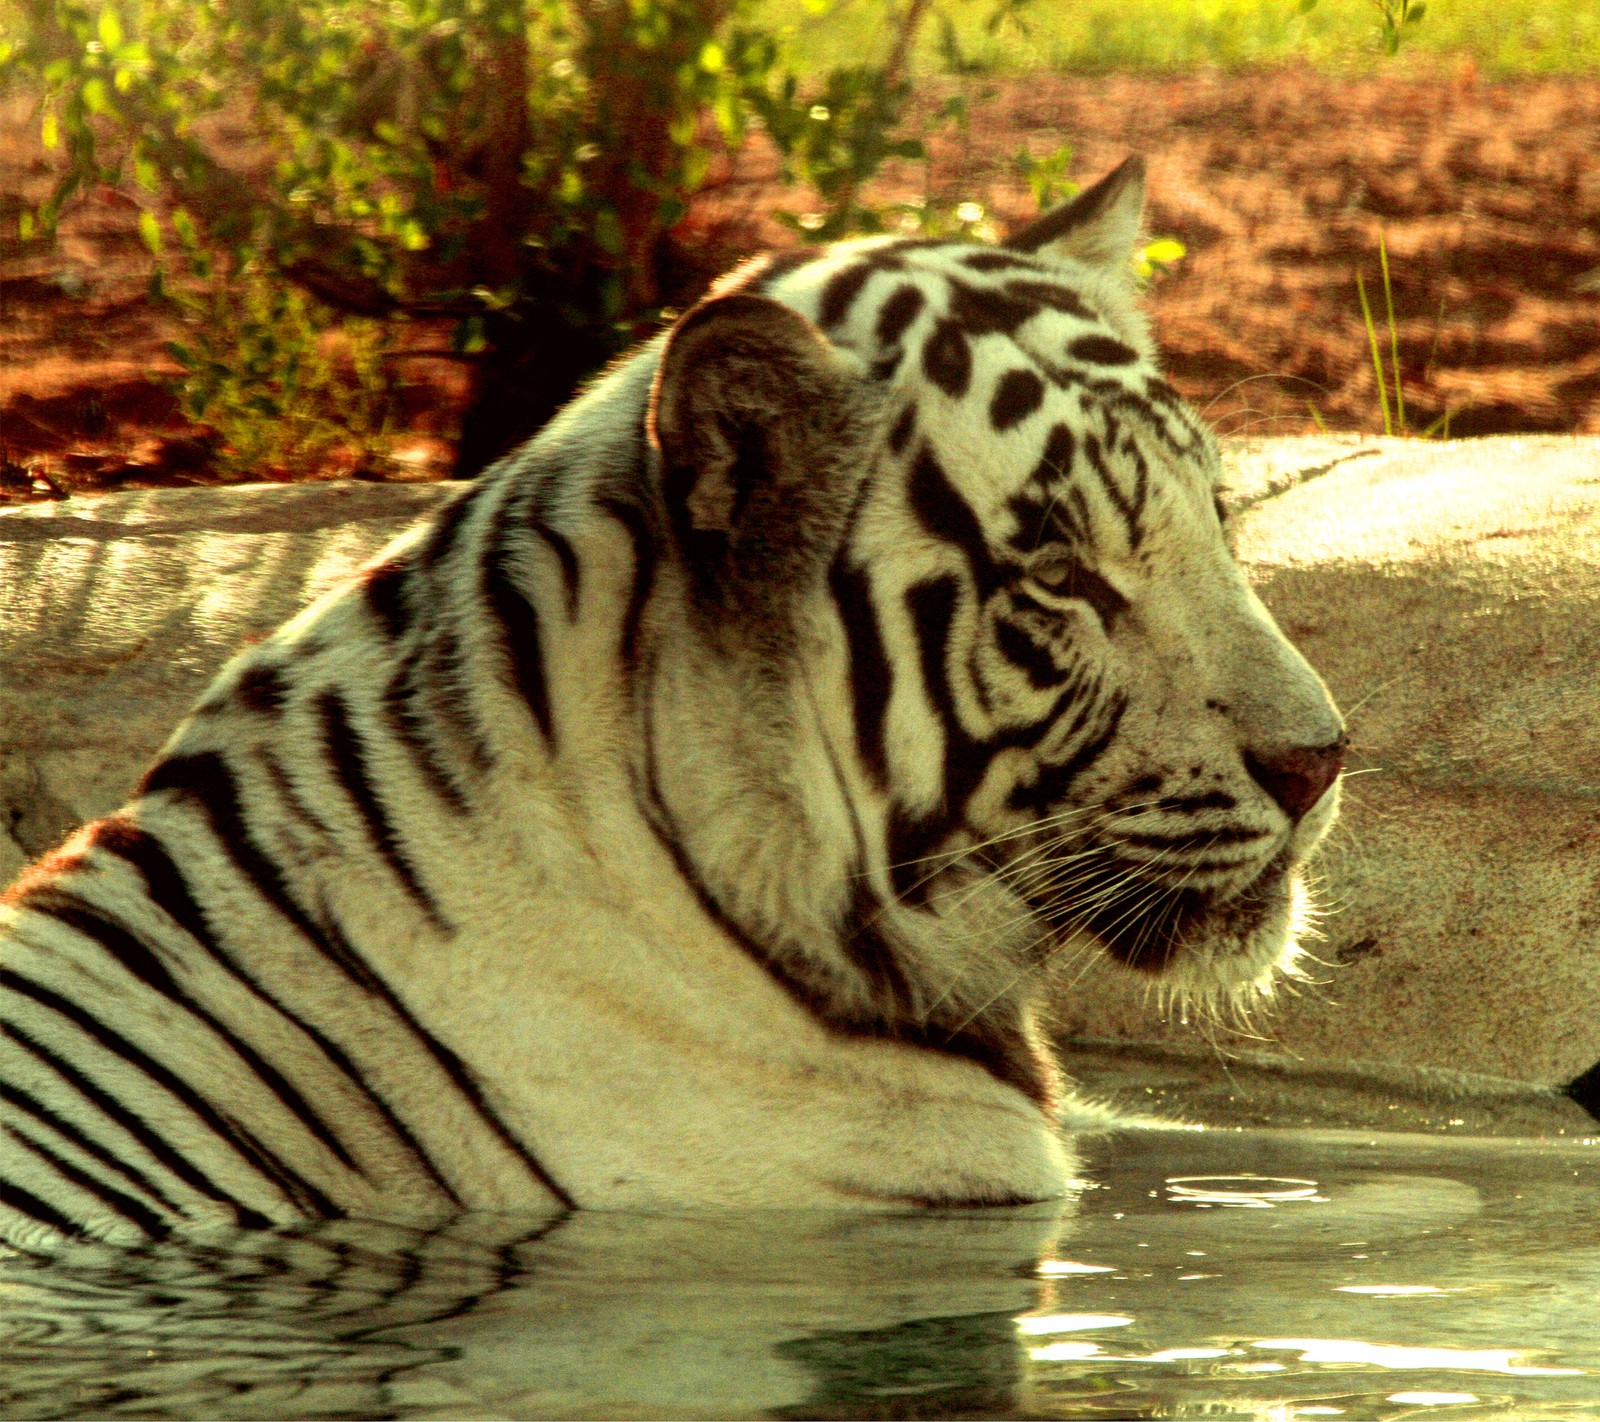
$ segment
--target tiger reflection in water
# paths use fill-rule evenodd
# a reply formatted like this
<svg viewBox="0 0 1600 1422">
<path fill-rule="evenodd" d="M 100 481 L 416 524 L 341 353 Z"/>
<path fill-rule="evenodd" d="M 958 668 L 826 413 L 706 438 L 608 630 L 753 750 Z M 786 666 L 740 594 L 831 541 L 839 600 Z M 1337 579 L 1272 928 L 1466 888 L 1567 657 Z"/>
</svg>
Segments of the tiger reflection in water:
<svg viewBox="0 0 1600 1422">
<path fill-rule="evenodd" d="M 1049 1304 L 1052 1283 L 1031 1276 L 1062 1226 L 1058 1205 L 947 1216 L 776 1212 L 661 1216 L 589 1211 L 538 1219 L 468 1215 L 426 1228 L 334 1221 L 287 1231 L 235 1231 L 132 1249 L 95 1243 L 60 1246 L 49 1260 L 17 1256 L 0 1264 L 0 1416 L 294 1418 L 434 1416 L 840 1415 L 873 1403 L 884 1386 L 951 1416 L 1015 1398 L 1026 1370 L 1012 1315 Z M 912 1344 L 916 1363 L 894 1362 Z"/>
</svg>

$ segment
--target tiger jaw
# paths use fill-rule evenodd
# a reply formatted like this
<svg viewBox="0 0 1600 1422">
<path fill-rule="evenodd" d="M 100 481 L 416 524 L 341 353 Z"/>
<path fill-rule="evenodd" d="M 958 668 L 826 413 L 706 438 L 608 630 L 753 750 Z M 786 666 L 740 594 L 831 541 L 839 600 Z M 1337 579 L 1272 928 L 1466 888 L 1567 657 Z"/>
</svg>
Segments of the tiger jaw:
<svg viewBox="0 0 1600 1422">
<path fill-rule="evenodd" d="M 1025 901 L 1056 933 L 1057 946 L 1086 934 L 1111 961 L 1147 977 L 1161 979 L 1200 997 L 1223 997 L 1250 987 L 1266 993 L 1277 978 L 1294 975 L 1301 937 L 1312 916 L 1311 898 L 1303 882 L 1302 867 L 1336 818 L 1339 796 L 1337 785 L 1291 830 L 1263 863 L 1258 854 L 1251 865 L 1209 870 L 1203 859 L 1187 869 L 1170 865 L 1160 875 L 1108 843 L 1080 849 L 1072 855 L 1077 867 L 1068 884 L 1049 893 L 1021 893 Z"/>
</svg>

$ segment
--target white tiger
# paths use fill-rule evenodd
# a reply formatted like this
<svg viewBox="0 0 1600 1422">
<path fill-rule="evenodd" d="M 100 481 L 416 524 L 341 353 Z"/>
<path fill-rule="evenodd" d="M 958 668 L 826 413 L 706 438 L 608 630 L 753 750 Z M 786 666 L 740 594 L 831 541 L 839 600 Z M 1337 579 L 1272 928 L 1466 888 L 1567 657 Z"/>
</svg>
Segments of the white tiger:
<svg viewBox="0 0 1600 1422">
<path fill-rule="evenodd" d="M 123 1240 L 211 1222 L 259 1224 L 344 1215 L 406 1220 L 465 1208 L 996 1205 L 1059 1196 L 1074 1168 L 1057 1119 L 1067 1095 L 1036 1018 L 1042 964 L 1090 941 L 1132 970 L 1210 994 L 1260 989 L 1293 961 L 1302 863 L 1333 818 L 1344 731 L 1325 690 L 1252 593 L 1227 547 L 1215 443 L 1160 377 L 1129 274 L 1143 201 L 1143 164 L 1134 160 L 998 247 L 878 238 L 754 262 L 364 571 L 227 666 L 121 812 L 86 827 L 10 889 L 0 924 L 0 1220 L 19 1241 L 72 1230 Z"/>
</svg>

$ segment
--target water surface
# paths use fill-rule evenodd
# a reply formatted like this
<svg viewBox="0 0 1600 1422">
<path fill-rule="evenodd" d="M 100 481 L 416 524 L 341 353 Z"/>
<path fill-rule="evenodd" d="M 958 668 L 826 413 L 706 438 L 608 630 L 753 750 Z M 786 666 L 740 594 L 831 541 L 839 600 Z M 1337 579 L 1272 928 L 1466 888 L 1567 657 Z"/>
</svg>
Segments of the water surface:
<svg viewBox="0 0 1600 1422">
<path fill-rule="evenodd" d="M 989 1211 L 885 1217 L 784 1212 L 676 1216 L 582 1213 L 562 1219 L 464 1218 L 415 1229 L 341 1223 L 285 1235 L 238 1234 L 136 1253 L 80 1245 L 45 1263 L 15 1256 L 0 1266 L 0 1414 L 6 1417 L 355 1418 L 777 1417 L 1306 1418 L 1600 1418 L 1600 1140 L 1453 1139 L 1406 1133 L 1222 1128 L 1124 1131 L 1085 1144 L 1087 1184 L 1069 1211 Z"/>
</svg>

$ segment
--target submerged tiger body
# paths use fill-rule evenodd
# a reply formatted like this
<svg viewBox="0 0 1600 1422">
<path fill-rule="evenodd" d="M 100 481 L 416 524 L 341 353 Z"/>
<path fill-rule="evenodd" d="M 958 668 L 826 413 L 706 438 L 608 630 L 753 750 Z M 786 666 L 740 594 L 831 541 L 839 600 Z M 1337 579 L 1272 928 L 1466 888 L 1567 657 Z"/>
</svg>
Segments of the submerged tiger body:
<svg viewBox="0 0 1600 1422">
<path fill-rule="evenodd" d="M 1248 589 L 1219 517 L 1215 443 L 1159 376 L 1127 275 L 1143 197 L 1142 167 L 1133 162 L 1000 247 L 878 239 L 753 263 L 341 589 L 229 663 L 121 812 L 87 827 L 12 886 L 0 916 L 0 1223 L 16 1240 L 64 1230 L 131 1239 L 201 1225 L 578 1206 L 989 1204 L 1056 1197 L 1073 1169 L 1057 1120 L 1067 1096 L 1036 1018 L 1047 965 L 1089 948 L 1194 994 L 1261 992 L 1294 961 L 1300 866 L 1333 817 L 1343 728 L 1320 683 Z"/>
</svg>

